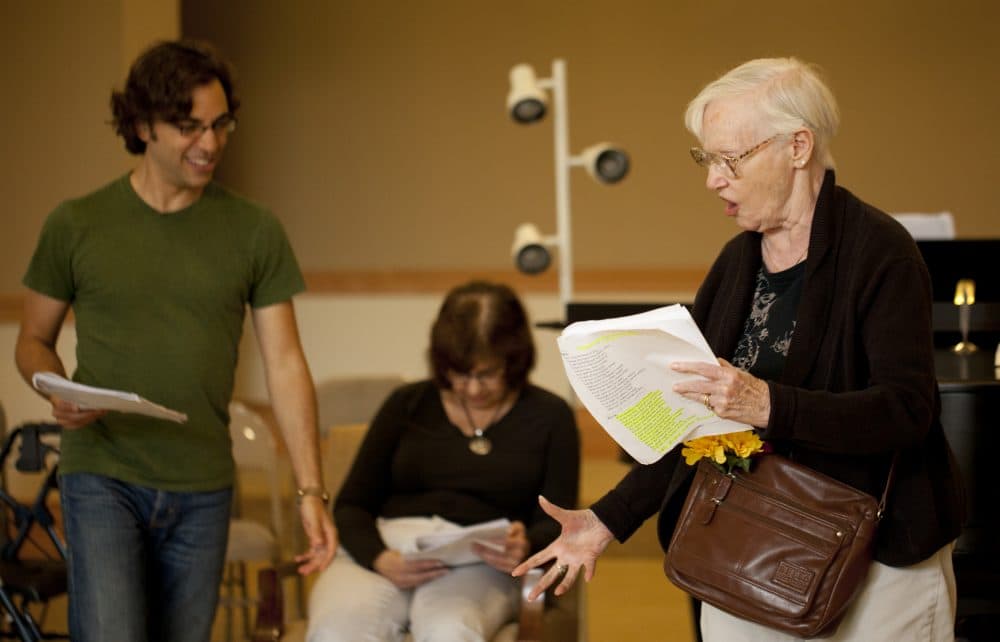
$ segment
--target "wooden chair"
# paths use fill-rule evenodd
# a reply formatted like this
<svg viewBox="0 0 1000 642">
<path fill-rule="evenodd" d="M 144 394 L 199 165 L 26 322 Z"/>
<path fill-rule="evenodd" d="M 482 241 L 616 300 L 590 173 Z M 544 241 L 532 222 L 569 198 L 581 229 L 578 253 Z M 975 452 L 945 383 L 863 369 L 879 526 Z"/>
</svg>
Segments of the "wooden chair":
<svg viewBox="0 0 1000 642">
<path fill-rule="evenodd" d="M 370 421 L 390 393 L 405 382 L 404 377 L 397 373 L 379 374 L 338 375 L 322 379 L 315 384 L 319 429 L 321 441 L 326 442 L 331 429 L 338 426 L 364 424 Z M 295 527 L 291 532 L 291 545 L 294 550 L 302 550 L 305 546 L 302 530 Z M 327 478 L 327 487 L 333 497 L 341 481 L 333 482 Z M 346 466 L 350 466 L 352 460 L 347 460 Z M 346 467 L 341 477 L 346 473 Z"/>
<path fill-rule="evenodd" d="M 220 606 L 224 611 L 226 640 L 233 640 L 233 609 L 239 609 L 242 615 L 244 632 L 250 627 L 250 607 L 254 605 L 248 594 L 247 564 L 253 562 L 274 563 L 282 558 L 281 545 L 285 519 L 278 451 L 273 431 L 262 416 L 244 403 L 233 401 L 229 407 L 232 450 L 237 469 L 237 479 L 234 489 L 233 511 L 227 545 L 225 571 L 221 589 Z M 254 475 L 265 477 L 269 502 L 269 519 L 262 521 L 244 511 L 246 501 L 243 476 Z"/>
<path fill-rule="evenodd" d="M 355 375 L 330 377 L 317 382 L 316 391 L 318 410 L 318 418 L 321 436 L 325 437 L 330 429 L 337 426 L 366 423 L 370 421 L 390 393 L 406 381 L 400 374 L 374 374 L 372 375 Z"/>
<path fill-rule="evenodd" d="M 491 642 L 537 641 L 546 640 L 570 641 L 579 639 L 579 632 L 586 629 L 580 625 L 583 615 L 584 591 L 581 580 L 570 591 L 559 598 L 549 595 L 529 603 L 526 598 L 541 576 L 541 570 L 530 573 L 524 578 L 519 619 L 505 625 Z M 258 573 L 258 585 L 259 599 L 256 625 L 251 639 L 255 642 L 281 641 L 286 642 L 299 642 L 305 639 L 306 620 L 287 618 L 283 586 L 286 581 L 297 577 L 296 564 L 289 562 L 261 568 Z M 344 480 L 367 429 L 366 423 L 331 427 L 324 442 L 325 480 L 332 494 L 336 494 Z"/>
</svg>

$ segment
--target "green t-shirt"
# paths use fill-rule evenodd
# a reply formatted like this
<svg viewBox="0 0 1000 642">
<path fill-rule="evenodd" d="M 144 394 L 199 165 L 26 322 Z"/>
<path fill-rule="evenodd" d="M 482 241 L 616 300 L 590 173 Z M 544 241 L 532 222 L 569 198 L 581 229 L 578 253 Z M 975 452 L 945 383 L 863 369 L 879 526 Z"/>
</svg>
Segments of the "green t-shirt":
<svg viewBox="0 0 1000 642">
<path fill-rule="evenodd" d="M 62 434 L 61 472 L 90 472 L 157 489 L 176 491 L 207 491 L 232 485 L 233 471 L 227 409 L 231 397 L 246 304 L 258 308 L 285 301 L 305 289 L 302 276 L 281 225 L 269 212 L 211 183 L 196 203 L 178 212 L 160 215 L 137 196 L 127 175 L 89 195 L 63 203 L 48 217 L 23 282 L 29 289 L 72 304 L 76 319 L 78 367 L 72 378 L 84 384 L 126 390 L 189 415 L 187 423 L 180 424 L 133 414 L 110 412 L 95 424 Z"/>
</svg>

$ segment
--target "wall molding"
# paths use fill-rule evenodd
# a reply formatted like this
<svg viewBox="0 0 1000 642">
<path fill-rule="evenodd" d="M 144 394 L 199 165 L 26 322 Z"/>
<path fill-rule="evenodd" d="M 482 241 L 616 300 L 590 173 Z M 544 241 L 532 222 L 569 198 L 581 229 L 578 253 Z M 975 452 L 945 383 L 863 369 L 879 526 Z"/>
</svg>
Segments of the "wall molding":
<svg viewBox="0 0 1000 642">
<path fill-rule="evenodd" d="M 472 279 L 484 279 L 508 283 L 521 294 L 558 293 L 558 281 L 555 271 L 536 276 L 528 276 L 512 270 L 467 268 L 431 270 L 409 269 L 335 270 L 305 272 L 308 294 L 321 295 L 355 295 L 444 293 L 453 286 Z M 635 268 L 611 268 L 607 269 L 579 269 L 575 271 L 574 291 L 579 294 L 596 293 L 645 293 L 666 292 L 694 294 L 707 272 L 707 268 L 671 268 L 657 269 Z M 13 323 L 18 321 L 21 314 L 23 295 L 19 293 L 0 293 L 0 323 Z"/>
<path fill-rule="evenodd" d="M 421 270 L 417 269 L 347 270 L 306 272 L 305 276 L 309 293 L 317 294 L 442 293 L 456 285 L 472 279 L 483 279 L 507 283 L 521 293 L 558 293 L 557 273 L 551 272 L 536 276 L 528 276 L 511 269 L 468 269 Z M 619 292 L 686 292 L 693 295 L 707 273 L 707 267 L 657 269 L 635 268 L 577 269 L 574 273 L 574 289 L 577 294 Z"/>
</svg>

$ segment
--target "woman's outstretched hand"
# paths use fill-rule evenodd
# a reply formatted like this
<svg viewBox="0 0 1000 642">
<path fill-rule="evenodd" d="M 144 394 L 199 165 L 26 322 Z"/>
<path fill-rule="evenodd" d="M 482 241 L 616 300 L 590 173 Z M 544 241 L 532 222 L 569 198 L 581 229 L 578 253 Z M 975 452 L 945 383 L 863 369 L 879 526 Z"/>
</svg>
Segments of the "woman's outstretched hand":
<svg viewBox="0 0 1000 642">
<path fill-rule="evenodd" d="M 560 536 L 549 545 L 513 569 L 512 576 L 519 577 L 529 570 L 554 560 L 552 565 L 529 594 L 528 599 L 533 600 L 550 587 L 556 584 L 555 595 L 562 595 L 572 586 L 582 567 L 585 579 L 588 583 L 594 575 L 597 558 L 606 548 L 614 536 L 591 510 L 569 510 L 559 507 L 540 496 L 539 503 L 543 510 L 563 527 Z"/>
</svg>

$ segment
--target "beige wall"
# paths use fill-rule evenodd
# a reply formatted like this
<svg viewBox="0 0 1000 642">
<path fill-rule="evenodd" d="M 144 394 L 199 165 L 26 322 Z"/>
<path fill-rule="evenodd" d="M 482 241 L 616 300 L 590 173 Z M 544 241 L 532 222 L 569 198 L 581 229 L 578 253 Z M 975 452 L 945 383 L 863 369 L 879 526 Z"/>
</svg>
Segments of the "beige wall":
<svg viewBox="0 0 1000 642">
<path fill-rule="evenodd" d="M 618 141 L 632 153 L 634 172 L 622 185 L 597 186 L 578 168 L 572 172 L 575 265 L 579 268 L 705 267 L 731 229 L 685 151 L 693 142 L 680 124 L 683 106 L 703 83 L 734 64 L 757 55 L 793 54 L 823 65 L 841 102 L 844 126 L 835 146 L 842 182 L 887 211 L 954 211 L 961 237 L 1000 236 L 993 192 L 1000 155 L 1000 85 L 995 82 L 1000 44 L 993 31 L 1000 20 L 1000 5 L 986 0 L 957 0 L 953 3 L 853 0 L 836 3 L 679 1 L 435 0 L 248 1 L 52 0 L 38 3 L 4 3 L 0 9 L 0 69 L 9 98 L 0 102 L 7 150 L 0 160 L 0 188 L 6 203 L 0 246 L 0 310 L 11 301 L 45 215 L 57 202 L 107 181 L 132 163 L 106 125 L 108 91 L 119 83 L 131 58 L 152 39 L 178 33 L 178 5 L 182 5 L 184 33 L 215 39 L 237 64 L 246 105 L 221 178 L 254 198 L 272 206 L 284 222 L 307 272 L 376 269 L 509 269 L 509 245 L 515 224 L 532 219 L 546 232 L 555 232 L 551 121 L 528 127 L 514 125 L 503 112 L 508 70 L 513 63 L 530 62 L 545 76 L 555 56 L 567 59 L 572 151 L 601 140 Z"/>
<path fill-rule="evenodd" d="M 245 104 L 222 177 L 239 189 L 276 208 L 307 271 L 370 268 L 506 267 L 514 225 L 529 219 L 554 232 L 551 121 L 528 127 L 514 125 L 503 113 L 509 67 L 527 61 L 545 76 L 554 57 L 564 57 L 568 70 L 572 151 L 605 139 L 621 142 L 632 154 L 635 173 L 616 187 L 597 186 L 580 169 L 572 172 L 574 247 L 577 267 L 705 266 L 733 230 L 686 152 L 693 142 L 680 121 L 686 101 L 706 82 L 740 61 L 763 55 L 794 55 L 822 64 L 841 103 L 844 126 L 834 145 L 842 183 L 889 212 L 953 210 L 960 236 L 1000 236 L 994 176 L 1000 164 L 1000 86 L 998 82 L 1000 4 L 986 0 L 884 0 L 725 2 L 713 0 L 420 0 L 340 0 L 335 2 L 190 0 L 183 2 L 185 33 L 215 39 L 239 66 Z"/>
<path fill-rule="evenodd" d="M 132 162 L 108 126 L 110 90 L 121 84 L 130 60 L 154 39 L 174 37 L 179 33 L 179 0 L 44 0 L 37 2 L 0 2 L 0 85 L 4 88 L 0 111 L 4 135 L 4 152 L 0 157 L 0 194 L 4 195 L 0 241 L 0 312 L 7 297 L 17 289 L 46 214 L 61 200 L 96 188 L 127 169 Z"/>
</svg>

